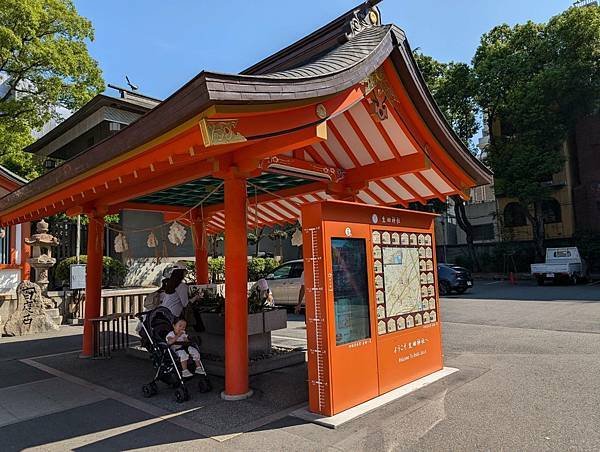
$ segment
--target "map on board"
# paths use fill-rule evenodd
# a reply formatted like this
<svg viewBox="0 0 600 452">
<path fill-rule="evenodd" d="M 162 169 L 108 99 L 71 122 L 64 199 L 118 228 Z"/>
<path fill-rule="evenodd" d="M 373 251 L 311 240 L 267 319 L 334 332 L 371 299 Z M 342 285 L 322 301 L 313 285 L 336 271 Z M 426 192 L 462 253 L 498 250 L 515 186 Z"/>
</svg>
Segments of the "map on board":
<svg viewBox="0 0 600 452">
<path fill-rule="evenodd" d="M 410 313 L 422 310 L 420 277 L 419 258 L 419 253 L 417 248 L 383 247 L 383 266 L 385 285 L 385 309 L 388 317 Z"/>
</svg>

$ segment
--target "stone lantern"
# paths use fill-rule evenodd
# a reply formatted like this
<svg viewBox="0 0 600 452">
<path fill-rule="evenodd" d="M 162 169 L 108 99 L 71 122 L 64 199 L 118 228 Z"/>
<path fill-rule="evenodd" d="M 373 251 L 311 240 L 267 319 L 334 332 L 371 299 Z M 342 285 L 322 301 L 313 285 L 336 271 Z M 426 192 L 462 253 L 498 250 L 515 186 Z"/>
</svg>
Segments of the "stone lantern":
<svg viewBox="0 0 600 452">
<path fill-rule="evenodd" d="M 24 239 L 26 243 L 32 247 L 31 257 L 29 260 L 31 267 L 35 269 L 35 282 L 40 286 L 43 295 L 46 295 L 49 283 L 48 276 L 48 269 L 56 263 L 56 259 L 52 257 L 52 247 L 59 245 L 59 240 L 48 232 L 48 223 L 42 219 L 36 226 L 36 234 L 34 234 L 28 239 Z"/>
<path fill-rule="evenodd" d="M 4 325 L 4 334 L 15 336 L 58 330 L 62 318 L 53 301 L 47 297 L 48 279 L 48 269 L 56 263 L 56 259 L 52 257 L 51 248 L 59 244 L 58 239 L 48 233 L 48 224 L 43 220 L 36 224 L 37 233 L 23 240 L 32 247 L 32 256 L 29 260 L 30 265 L 35 269 L 36 282 L 22 281 L 17 288 L 17 307 Z"/>
</svg>

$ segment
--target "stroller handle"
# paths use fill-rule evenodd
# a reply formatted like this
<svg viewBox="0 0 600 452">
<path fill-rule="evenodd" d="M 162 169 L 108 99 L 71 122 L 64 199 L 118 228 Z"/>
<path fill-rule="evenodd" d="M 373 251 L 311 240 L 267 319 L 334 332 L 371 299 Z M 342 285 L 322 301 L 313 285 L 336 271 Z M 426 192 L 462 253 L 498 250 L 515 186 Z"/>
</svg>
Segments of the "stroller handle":
<svg viewBox="0 0 600 452">
<path fill-rule="evenodd" d="M 139 312 L 133 315 L 140 320 L 143 316 L 152 312 L 152 310 L 148 310 L 150 311 L 145 311 Z"/>
</svg>

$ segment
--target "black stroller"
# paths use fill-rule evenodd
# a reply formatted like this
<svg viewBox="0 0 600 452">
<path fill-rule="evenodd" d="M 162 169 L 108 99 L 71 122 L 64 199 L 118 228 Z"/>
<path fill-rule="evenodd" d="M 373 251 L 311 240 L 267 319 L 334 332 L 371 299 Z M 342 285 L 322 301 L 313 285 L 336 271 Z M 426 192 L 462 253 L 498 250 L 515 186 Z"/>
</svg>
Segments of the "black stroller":
<svg viewBox="0 0 600 452">
<path fill-rule="evenodd" d="M 166 341 L 167 334 L 172 330 L 174 317 L 168 308 L 160 306 L 152 310 L 136 314 L 141 323 L 140 335 L 141 339 L 141 344 L 150 353 L 154 368 L 156 372 L 152 381 L 143 385 L 142 390 L 145 397 L 151 397 L 158 392 L 157 381 L 159 380 L 176 389 L 174 394 L 178 403 L 186 401 L 190 398 L 182 373 L 179 359 L 175 357 Z M 208 392 L 213 388 L 203 367 L 200 374 L 195 374 L 199 379 L 198 387 L 200 392 Z M 193 374 L 196 367 L 195 362 L 190 357 L 188 368 Z"/>
</svg>

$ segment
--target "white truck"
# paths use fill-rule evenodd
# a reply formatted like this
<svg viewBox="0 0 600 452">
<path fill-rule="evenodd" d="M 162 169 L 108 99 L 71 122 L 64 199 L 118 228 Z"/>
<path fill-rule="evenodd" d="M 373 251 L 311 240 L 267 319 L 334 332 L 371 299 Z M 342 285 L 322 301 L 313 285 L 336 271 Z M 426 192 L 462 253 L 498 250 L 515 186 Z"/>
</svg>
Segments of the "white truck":
<svg viewBox="0 0 600 452">
<path fill-rule="evenodd" d="M 564 247 L 562 248 L 546 248 L 546 258 L 544 263 L 531 264 L 531 271 L 532 275 L 537 281 L 539 285 L 543 285 L 546 280 L 556 281 L 561 280 L 575 284 L 587 278 L 587 269 L 585 261 L 581 258 L 577 247 Z"/>
</svg>

